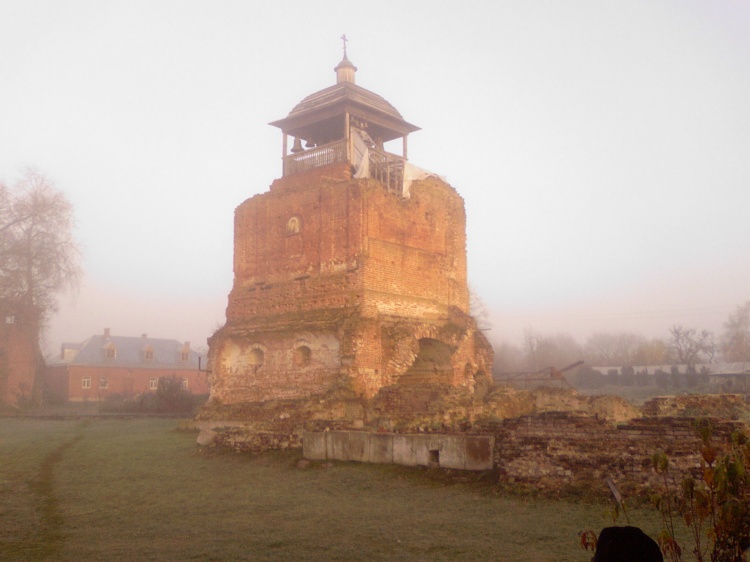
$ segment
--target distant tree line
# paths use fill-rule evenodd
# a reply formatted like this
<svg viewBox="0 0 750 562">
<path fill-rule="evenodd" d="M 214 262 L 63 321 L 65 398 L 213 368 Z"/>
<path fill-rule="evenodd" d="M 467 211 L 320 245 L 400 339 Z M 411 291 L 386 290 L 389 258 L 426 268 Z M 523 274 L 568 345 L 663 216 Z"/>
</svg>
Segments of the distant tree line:
<svg viewBox="0 0 750 562">
<path fill-rule="evenodd" d="M 706 387 L 709 383 L 709 374 L 705 366 L 698 371 L 690 371 L 685 368 L 681 369 L 676 364 L 664 369 L 658 368 L 650 374 L 643 368 L 639 369 L 632 366 L 625 366 L 618 368 L 597 369 L 591 366 L 586 365 L 566 377 L 575 388 L 588 389 L 600 389 L 609 385 L 613 386 L 636 387 L 655 386 L 665 389 L 684 389 L 688 390 Z"/>
<path fill-rule="evenodd" d="M 544 334 L 530 328 L 525 331 L 522 344 L 518 346 L 505 342 L 495 343 L 495 377 L 500 378 L 510 373 L 535 372 L 551 367 L 561 368 L 583 359 L 585 365 L 566 377 L 575 379 L 576 385 L 585 388 L 599 388 L 607 384 L 626 386 L 642 386 L 653 384 L 665 388 L 697 388 L 708 383 L 707 369 L 700 364 L 720 362 L 750 362 L 750 300 L 730 314 L 717 341 L 710 331 L 673 324 L 665 338 L 647 338 L 636 333 L 618 332 L 598 332 L 591 335 L 584 344 L 580 344 L 571 335 L 563 333 Z M 646 372 L 646 367 L 651 367 L 651 375 Z"/>
</svg>

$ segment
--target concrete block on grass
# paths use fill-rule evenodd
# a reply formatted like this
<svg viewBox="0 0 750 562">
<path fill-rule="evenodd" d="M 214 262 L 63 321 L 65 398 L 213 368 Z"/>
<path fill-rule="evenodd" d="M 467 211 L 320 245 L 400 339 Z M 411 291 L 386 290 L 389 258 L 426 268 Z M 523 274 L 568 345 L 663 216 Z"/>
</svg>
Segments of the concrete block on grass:
<svg viewBox="0 0 750 562">
<path fill-rule="evenodd" d="M 369 433 L 368 450 L 368 462 L 373 463 L 384 463 L 389 464 L 393 462 L 393 439 L 394 435 L 389 433 Z"/>
<path fill-rule="evenodd" d="M 393 463 L 408 466 L 417 466 L 417 458 L 415 440 L 413 439 L 413 435 L 394 434 L 392 442 Z"/>
<path fill-rule="evenodd" d="M 367 434 L 363 432 L 332 431 L 327 433 L 328 439 L 328 458 L 346 461 L 352 461 L 365 462 L 367 458 Z"/>
<path fill-rule="evenodd" d="M 464 469 L 465 465 L 465 436 L 458 436 L 447 435 L 440 438 L 437 463 L 439 467 L 454 469 Z"/>
<path fill-rule="evenodd" d="M 303 456 L 308 459 L 313 460 L 324 460 L 327 458 L 326 433 L 320 432 L 305 432 L 303 435 Z"/>
<path fill-rule="evenodd" d="M 422 466 L 439 466 L 435 461 L 436 456 L 439 456 L 439 452 L 441 448 L 441 444 L 442 436 L 435 434 L 416 434 L 411 436 L 414 440 L 414 446 L 416 458 L 416 464 Z"/>
</svg>

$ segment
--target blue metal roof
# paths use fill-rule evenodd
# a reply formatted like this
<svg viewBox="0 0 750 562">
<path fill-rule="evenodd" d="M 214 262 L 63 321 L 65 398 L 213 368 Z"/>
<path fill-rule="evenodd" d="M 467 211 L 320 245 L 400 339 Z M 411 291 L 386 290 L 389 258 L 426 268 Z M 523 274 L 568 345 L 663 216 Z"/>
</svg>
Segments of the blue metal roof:
<svg viewBox="0 0 750 562">
<path fill-rule="evenodd" d="M 138 337 L 95 335 L 79 344 L 64 344 L 62 358 L 49 365 L 64 365 L 114 367 L 149 369 L 198 369 L 198 353 L 190 348 L 188 344 L 170 339 L 152 338 L 144 336 Z M 183 353 L 187 353 L 187 360 L 182 361 Z M 113 351 L 108 354 L 108 349 Z"/>
</svg>

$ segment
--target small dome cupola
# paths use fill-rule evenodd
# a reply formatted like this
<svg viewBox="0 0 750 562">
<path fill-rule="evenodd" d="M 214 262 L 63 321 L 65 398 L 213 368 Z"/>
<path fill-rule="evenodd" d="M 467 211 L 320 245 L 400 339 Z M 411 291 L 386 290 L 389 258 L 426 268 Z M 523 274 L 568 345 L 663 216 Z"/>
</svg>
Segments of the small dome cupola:
<svg viewBox="0 0 750 562">
<path fill-rule="evenodd" d="M 340 63 L 334 68 L 337 78 L 337 84 L 344 82 L 355 84 L 355 75 L 357 68 L 349 60 L 347 56 L 346 45 L 347 39 L 345 33 L 341 38 L 343 42 L 343 57 Z"/>
<path fill-rule="evenodd" d="M 403 174 L 404 164 L 407 160 L 407 136 L 420 128 L 405 120 L 392 104 L 379 95 L 355 84 L 355 74 L 357 69 L 348 58 L 346 50 L 346 36 L 343 35 L 344 51 L 342 60 L 335 68 L 337 80 L 336 84 L 307 96 L 293 108 L 286 118 L 271 122 L 272 126 L 280 128 L 283 134 L 282 147 L 283 177 L 305 172 L 311 169 L 348 161 L 355 171 L 355 177 L 368 177 L 385 182 L 395 190 Z M 402 151 L 400 155 L 386 152 L 384 143 L 402 138 Z"/>
</svg>

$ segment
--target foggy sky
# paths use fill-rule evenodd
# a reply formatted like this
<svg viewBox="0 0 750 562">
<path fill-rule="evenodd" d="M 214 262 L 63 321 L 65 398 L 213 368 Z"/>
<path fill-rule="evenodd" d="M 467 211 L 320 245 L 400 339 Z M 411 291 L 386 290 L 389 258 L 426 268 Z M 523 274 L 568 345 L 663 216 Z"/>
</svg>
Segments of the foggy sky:
<svg viewBox="0 0 750 562">
<path fill-rule="evenodd" d="M 333 68 L 341 58 L 341 33 L 347 33 L 349 58 L 358 68 L 356 83 L 383 96 L 421 130 L 409 137 L 409 158 L 414 164 L 445 176 L 466 201 L 470 283 L 493 313 L 492 340 L 518 341 L 526 326 L 542 332 L 568 332 L 582 341 L 594 331 L 628 331 L 663 337 L 674 323 L 719 332 L 725 317 L 750 296 L 750 2 L 742 0 L 411 2 L 366 2 L 34 1 L 0 0 L 0 178 L 11 184 L 29 164 L 46 174 L 73 201 L 84 254 L 85 282 L 75 301 L 66 296 L 47 338 L 52 350 L 62 341 L 79 341 L 110 326 L 114 334 L 176 338 L 200 346 L 222 322 L 232 279 L 233 209 L 281 175 L 281 134 L 266 123 L 284 117 L 303 97 L 335 83 Z"/>
</svg>

